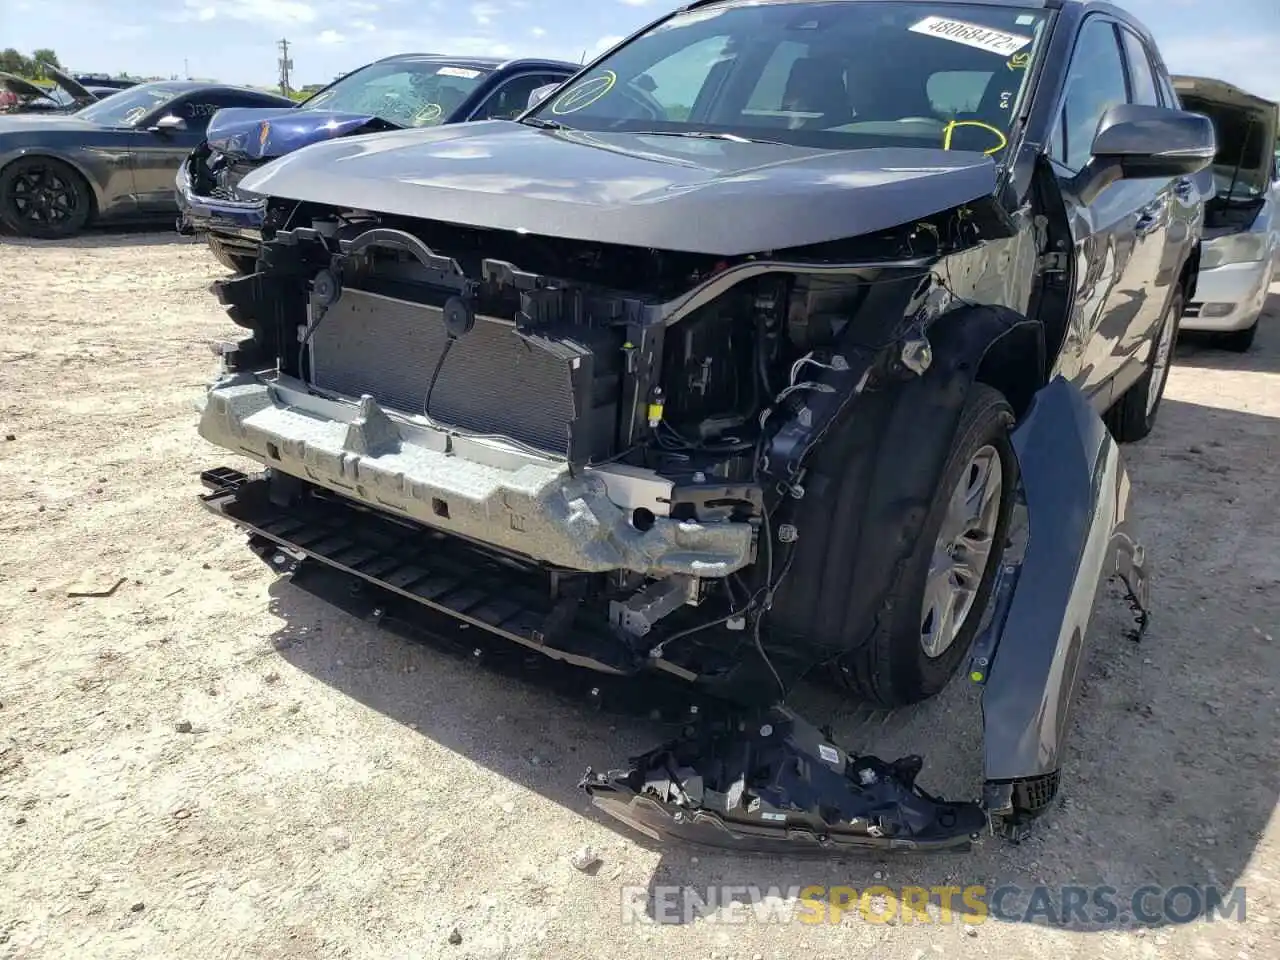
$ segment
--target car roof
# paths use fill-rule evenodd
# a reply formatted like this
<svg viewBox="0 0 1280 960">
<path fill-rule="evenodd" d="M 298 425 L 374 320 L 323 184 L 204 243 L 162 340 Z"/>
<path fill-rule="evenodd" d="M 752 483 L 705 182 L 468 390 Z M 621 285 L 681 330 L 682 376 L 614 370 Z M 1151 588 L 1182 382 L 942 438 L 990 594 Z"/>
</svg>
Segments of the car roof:
<svg viewBox="0 0 1280 960">
<path fill-rule="evenodd" d="M 195 91 L 225 93 L 244 93 L 276 98 L 286 102 L 290 99 L 272 91 L 238 85 L 224 83 L 180 80 L 158 80 L 141 83 L 125 89 L 131 90 L 152 87 L 161 87 L 172 90 L 176 93 L 185 93 Z"/>
<path fill-rule="evenodd" d="M 380 58 L 376 63 L 409 61 L 418 62 L 437 62 L 452 65 L 487 70 L 496 70 L 518 66 L 542 68 L 570 69 L 575 72 L 580 69 L 580 65 L 572 62 L 543 58 L 507 58 L 472 56 L 460 56 L 432 53 L 402 53 Z"/>
</svg>

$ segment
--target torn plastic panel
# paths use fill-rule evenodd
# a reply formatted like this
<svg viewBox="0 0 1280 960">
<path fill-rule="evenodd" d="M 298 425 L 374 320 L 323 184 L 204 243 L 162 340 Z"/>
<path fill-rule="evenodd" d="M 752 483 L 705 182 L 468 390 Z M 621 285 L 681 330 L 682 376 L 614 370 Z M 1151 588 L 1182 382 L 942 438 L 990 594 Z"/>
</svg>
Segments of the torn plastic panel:
<svg viewBox="0 0 1280 960">
<path fill-rule="evenodd" d="M 654 838 L 665 836 L 693 843 L 789 853 L 806 846 L 824 854 L 853 849 L 935 850 L 965 848 L 980 838 L 988 823 L 984 809 L 976 802 L 949 803 L 930 796 L 915 784 L 924 761 L 912 755 L 889 764 L 875 757 L 852 755 L 833 744 L 828 736 L 785 709 L 776 708 L 757 718 L 704 723 L 698 734 L 668 743 L 633 760 L 631 770 L 597 774 L 589 770 L 580 784 L 598 808 Z"/>
</svg>

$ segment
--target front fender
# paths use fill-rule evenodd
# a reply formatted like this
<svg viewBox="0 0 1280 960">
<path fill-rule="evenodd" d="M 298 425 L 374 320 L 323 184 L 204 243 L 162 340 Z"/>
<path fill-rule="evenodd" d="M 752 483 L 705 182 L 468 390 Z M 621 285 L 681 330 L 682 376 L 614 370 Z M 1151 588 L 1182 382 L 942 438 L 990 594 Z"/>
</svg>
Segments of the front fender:
<svg viewBox="0 0 1280 960">
<path fill-rule="evenodd" d="M 1149 606 L 1144 551 L 1133 538 L 1128 517 L 1130 482 L 1117 445 L 1080 390 L 1059 376 L 1038 392 L 1012 439 L 1019 465 L 1027 528 L 1020 560 L 1006 556 L 995 595 L 995 614 L 976 645 L 970 675 L 983 685 L 984 764 L 987 804 L 992 813 L 1007 814 L 1026 807 L 1027 785 L 1048 784 L 1050 789 L 1030 792 L 1045 804 L 1053 797 L 1091 614 L 1102 583 L 1117 574 L 1125 582 L 1141 628 L 1145 627 Z"/>
</svg>

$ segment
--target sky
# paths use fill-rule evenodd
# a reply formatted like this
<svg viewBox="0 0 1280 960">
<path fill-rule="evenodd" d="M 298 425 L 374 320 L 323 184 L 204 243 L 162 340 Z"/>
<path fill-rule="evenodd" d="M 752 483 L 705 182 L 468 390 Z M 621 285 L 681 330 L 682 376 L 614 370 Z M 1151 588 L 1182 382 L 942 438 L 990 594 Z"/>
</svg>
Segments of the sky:
<svg viewBox="0 0 1280 960">
<path fill-rule="evenodd" d="M 409 51 L 504 56 L 540 55 L 575 61 L 604 49 L 674 7 L 680 0 L 158 0 L 0 0 L 0 45 L 29 53 L 36 48 L 53 47 L 64 65 L 75 71 L 190 76 L 262 85 L 276 82 L 277 39 L 289 39 L 295 87 L 323 82 L 380 56 Z M 1219 78 L 1280 102 L 1280 0 L 1118 0 L 1151 28 L 1172 71 Z"/>
</svg>

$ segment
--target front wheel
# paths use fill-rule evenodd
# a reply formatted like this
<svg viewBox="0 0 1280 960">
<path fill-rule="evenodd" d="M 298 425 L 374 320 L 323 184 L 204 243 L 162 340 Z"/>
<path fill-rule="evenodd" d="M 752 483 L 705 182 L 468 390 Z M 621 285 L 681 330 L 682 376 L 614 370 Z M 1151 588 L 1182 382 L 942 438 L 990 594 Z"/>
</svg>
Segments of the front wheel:
<svg viewBox="0 0 1280 960">
<path fill-rule="evenodd" d="M 77 171 L 64 162 L 49 157 L 27 156 L 10 163 L 0 174 L 0 222 L 9 230 L 22 236 L 40 239 L 62 239 L 78 233 L 89 219 L 91 202 L 88 186 Z"/>
<path fill-rule="evenodd" d="M 1007 539 L 1017 475 L 1016 458 L 1008 435 L 1015 416 L 1001 392 L 982 384 L 974 384 L 964 406 L 939 482 L 934 490 L 919 537 L 892 590 L 896 595 L 884 622 L 874 631 L 869 642 L 845 654 L 837 663 L 837 675 L 855 695 L 889 706 L 918 702 L 940 692 L 956 671 L 976 635 L 993 588 L 996 571 Z"/>
<path fill-rule="evenodd" d="M 941 692 L 961 664 L 981 624 L 1007 538 L 1018 473 L 1010 437 L 1015 415 L 1001 392 L 982 383 L 969 383 L 952 427 L 941 424 L 951 387 L 928 388 L 915 382 L 902 389 L 869 394 L 861 408 L 829 437 L 817 453 L 795 523 L 799 531 L 794 566 L 776 597 L 772 615 L 779 641 L 827 651 L 836 683 L 861 700 L 888 707 L 918 702 Z"/>
</svg>

